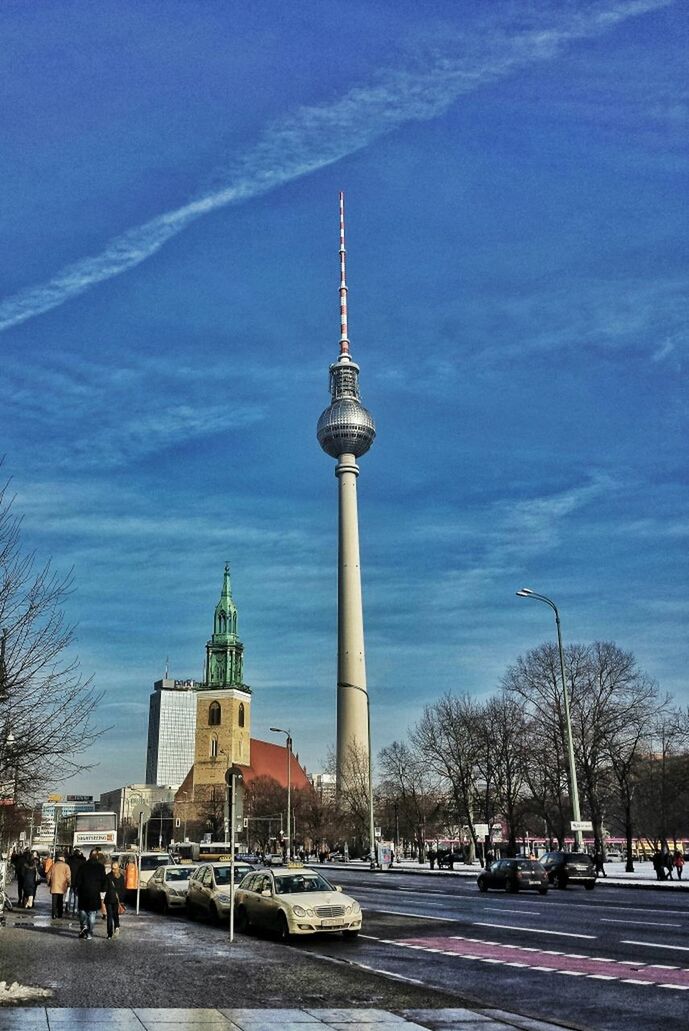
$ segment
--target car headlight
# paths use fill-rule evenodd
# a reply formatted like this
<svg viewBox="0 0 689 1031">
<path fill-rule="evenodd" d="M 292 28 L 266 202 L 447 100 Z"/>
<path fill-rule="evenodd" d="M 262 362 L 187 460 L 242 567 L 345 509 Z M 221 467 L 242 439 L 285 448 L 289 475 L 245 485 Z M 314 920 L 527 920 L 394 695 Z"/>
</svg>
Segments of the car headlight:
<svg viewBox="0 0 689 1031">
<path fill-rule="evenodd" d="M 232 905 L 232 900 L 231 896 L 224 894 L 218 894 L 216 897 L 218 901 L 225 905 Z"/>
<path fill-rule="evenodd" d="M 310 908 L 305 908 L 299 905 L 293 905 L 292 910 L 293 914 L 298 917 L 302 917 L 306 916 L 313 917 L 314 915 L 314 910 Z"/>
<path fill-rule="evenodd" d="M 352 904 L 351 909 L 352 914 L 356 914 L 360 913 L 361 909 L 361 908 L 358 902 L 354 901 Z"/>
</svg>

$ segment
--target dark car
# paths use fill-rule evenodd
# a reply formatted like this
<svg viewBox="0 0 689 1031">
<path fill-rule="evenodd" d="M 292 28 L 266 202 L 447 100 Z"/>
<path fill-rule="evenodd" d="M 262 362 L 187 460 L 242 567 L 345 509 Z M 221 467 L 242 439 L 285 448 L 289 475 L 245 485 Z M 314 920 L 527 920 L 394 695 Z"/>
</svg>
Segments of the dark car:
<svg viewBox="0 0 689 1031">
<path fill-rule="evenodd" d="M 535 890 L 543 895 L 547 894 L 549 883 L 546 871 L 540 862 L 523 858 L 500 859 L 491 864 L 490 868 L 480 874 L 477 881 L 481 893 L 493 888 L 513 892 L 517 892 L 521 890 Z"/>
<path fill-rule="evenodd" d="M 576 884 L 583 884 L 587 890 L 591 890 L 595 887 L 596 879 L 595 867 L 591 856 L 585 853 L 558 851 L 551 851 L 541 857 L 541 862 L 546 871 L 550 884 L 555 885 L 562 889 L 566 888 L 569 883 Z"/>
<path fill-rule="evenodd" d="M 446 868 L 453 869 L 455 863 L 464 863 L 464 853 L 456 850 L 439 850 L 437 853 L 437 865 L 439 869 Z"/>
</svg>

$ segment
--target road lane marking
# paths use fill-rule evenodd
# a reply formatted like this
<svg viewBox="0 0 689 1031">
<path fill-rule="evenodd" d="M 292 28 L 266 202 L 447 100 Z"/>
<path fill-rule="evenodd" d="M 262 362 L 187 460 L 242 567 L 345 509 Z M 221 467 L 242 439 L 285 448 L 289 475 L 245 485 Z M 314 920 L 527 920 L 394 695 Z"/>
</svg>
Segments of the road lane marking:
<svg viewBox="0 0 689 1031">
<path fill-rule="evenodd" d="M 538 928 L 533 928 L 511 925 L 503 925 L 494 923 L 480 922 L 473 921 L 473 926 L 478 926 L 503 929 L 507 929 L 532 933 L 536 933 L 576 938 L 581 939 L 595 940 L 598 937 L 594 935 L 549 930 Z"/>
<path fill-rule="evenodd" d="M 516 914 L 537 915 L 541 915 L 543 911 L 541 910 L 514 909 L 510 909 L 499 907 L 485 907 L 485 911 L 496 912 L 504 912 Z"/>
<path fill-rule="evenodd" d="M 682 926 L 681 924 L 677 923 L 653 922 L 634 920 L 626 920 L 611 918 L 601 918 L 601 922 L 608 923 L 612 923 L 631 924 L 641 926 L 668 927 L 674 927 L 678 928 Z"/>
<path fill-rule="evenodd" d="M 457 922 L 462 918 L 458 917 L 443 917 L 426 914 L 412 913 L 397 911 L 393 911 L 376 907 L 362 909 L 364 912 L 371 913 L 373 912 L 390 915 L 396 915 L 418 919 L 433 920 L 443 922 Z"/>
<path fill-rule="evenodd" d="M 680 946 L 675 944 L 659 943 L 648 942 L 633 940 L 622 940 L 622 944 L 630 944 L 644 947 L 655 948 L 659 948 L 667 950 L 689 952 L 689 946 Z"/>
</svg>

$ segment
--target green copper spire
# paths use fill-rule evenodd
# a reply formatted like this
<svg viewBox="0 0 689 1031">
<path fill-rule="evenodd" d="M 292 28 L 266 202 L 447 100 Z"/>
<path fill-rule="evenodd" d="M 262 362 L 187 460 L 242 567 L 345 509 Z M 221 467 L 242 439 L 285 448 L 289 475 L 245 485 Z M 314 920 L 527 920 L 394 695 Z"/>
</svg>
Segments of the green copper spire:
<svg viewBox="0 0 689 1031">
<path fill-rule="evenodd" d="M 237 611 L 232 595 L 229 563 L 225 563 L 223 582 L 220 598 L 215 609 L 212 638 L 206 643 L 205 687 L 210 689 L 217 688 L 233 688 L 250 691 L 242 682 L 243 672 L 243 645 L 237 635 Z"/>
</svg>

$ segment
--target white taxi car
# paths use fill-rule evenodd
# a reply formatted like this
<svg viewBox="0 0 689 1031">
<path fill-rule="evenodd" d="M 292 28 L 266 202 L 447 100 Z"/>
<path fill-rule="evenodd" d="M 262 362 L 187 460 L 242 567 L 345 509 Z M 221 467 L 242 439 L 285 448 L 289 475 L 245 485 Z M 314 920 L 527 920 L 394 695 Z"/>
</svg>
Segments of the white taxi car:
<svg viewBox="0 0 689 1031">
<path fill-rule="evenodd" d="M 159 866 L 153 873 L 147 883 L 149 906 L 158 907 L 166 913 L 173 909 L 184 907 L 188 888 L 189 879 L 196 869 L 193 865 L 186 864 L 182 865 L 175 865 Z"/>
<path fill-rule="evenodd" d="M 331 884 L 317 871 L 295 864 L 252 872 L 241 881 L 235 892 L 235 918 L 237 929 L 246 932 L 255 926 L 275 931 L 286 942 L 291 936 L 311 934 L 321 932 L 342 933 L 345 938 L 357 937 L 362 925 L 362 913 L 359 903 Z"/>
<path fill-rule="evenodd" d="M 231 892 L 231 865 L 229 861 L 200 864 L 189 878 L 185 902 L 186 913 L 190 916 L 205 915 L 217 922 L 229 918 L 232 903 Z M 234 862 L 234 878 L 236 886 L 253 868 L 247 862 Z"/>
</svg>

